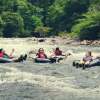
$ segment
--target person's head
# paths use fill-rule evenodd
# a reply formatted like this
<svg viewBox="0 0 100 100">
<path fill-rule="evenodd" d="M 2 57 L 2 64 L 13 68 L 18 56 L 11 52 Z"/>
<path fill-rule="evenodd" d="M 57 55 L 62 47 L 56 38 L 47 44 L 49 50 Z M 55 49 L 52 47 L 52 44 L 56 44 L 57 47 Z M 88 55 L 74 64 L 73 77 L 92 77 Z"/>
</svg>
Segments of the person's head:
<svg viewBox="0 0 100 100">
<path fill-rule="evenodd" d="M 56 51 L 60 50 L 58 46 L 56 49 Z"/>
<path fill-rule="evenodd" d="M 3 50 L 3 48 L 0 48 L 0 52 L 4 51 Z"/>
<path fill-rule="evenodd" d="M 41 48 L 37 51 L 40 53 L 44 53 L 44 49 L 42 48 Z"/>
<path fill-rule="evenodd" d="M 92 56 L 92 52 L 90 51 L 89 50 L 86 54 L 86 56 Z"/>
</svg>

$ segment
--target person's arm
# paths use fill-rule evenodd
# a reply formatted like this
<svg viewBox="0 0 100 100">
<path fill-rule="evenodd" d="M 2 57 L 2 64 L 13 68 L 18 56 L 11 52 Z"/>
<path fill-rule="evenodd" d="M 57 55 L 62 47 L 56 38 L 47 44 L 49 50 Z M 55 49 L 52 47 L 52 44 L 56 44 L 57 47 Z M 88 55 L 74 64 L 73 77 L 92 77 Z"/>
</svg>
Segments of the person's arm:
<svg viewBox="0 0 100 100">
<path fill-rule="evenodd" d="M 70 56 L 72 54 L 68 53 L 66 55 L 66 53 L 61 51 L 61 55 L 64 56 Z"/>
<path fill-rule="evenodd" d="M 6 58 L 10 58 L 10 56 L 4 52 L 3 57 Z"/>
<path fill-rule="evenodd" d="M 45 53 L 45 58 L 48 58 L 46 54 Z"/>
<path fill-rule="evenodd" d="M 11 53 L 10 53 L 9 57 L 13 58 L 13 54 L 15 50 L 16 49 L 12 49 Z"/>
<path fill-rule="evenodd" d="M 51 53 L 50 57 L 55 57 L 56 55 L 55 56 L 55 51 L 54 49 Z"/>
<path fill-rule="evenodd" d="M 38 52 L 36 55 L 37 59 L 39 56 Z"/>
<path fill-rule="evenodd" d="M 82 61 L 83 60 L 85 63 L 86 61 L 86 57 L 83 57 Z"/>
<path fill-rule="evenodd" d="M 72 53 L 73 52 L 68 50 L 67 52 L 62 52 L 62 56 L 66 56 L 75 55 Z"/>
</svg>

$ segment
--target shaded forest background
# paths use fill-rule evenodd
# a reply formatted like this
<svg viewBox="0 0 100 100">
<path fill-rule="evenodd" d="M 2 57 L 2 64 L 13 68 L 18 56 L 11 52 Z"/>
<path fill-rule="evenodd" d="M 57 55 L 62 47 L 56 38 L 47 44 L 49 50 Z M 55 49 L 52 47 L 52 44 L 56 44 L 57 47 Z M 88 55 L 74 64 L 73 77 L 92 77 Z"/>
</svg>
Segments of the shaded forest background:
<svg viewBox="0 0 100 100">
<path fill-rule="evenodd" d="M 77 38 L 83 40 L 85 39 L 90 40 L 100 39 L 100 0 L 0 0 L 0 37 L 30 37 L 34 36 L 36 37 L 63 36 L 69 36 L 73 38 Z"/>
</svg>

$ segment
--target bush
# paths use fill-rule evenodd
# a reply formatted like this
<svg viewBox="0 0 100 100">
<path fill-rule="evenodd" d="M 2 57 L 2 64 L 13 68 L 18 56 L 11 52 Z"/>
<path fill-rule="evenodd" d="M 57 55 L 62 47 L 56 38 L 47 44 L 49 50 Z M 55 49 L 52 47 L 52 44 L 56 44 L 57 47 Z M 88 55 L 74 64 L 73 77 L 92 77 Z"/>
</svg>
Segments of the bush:
<svg viewBox="0 0 100 100">
<path fill-rule="evenodd" d="M 25 30 L 25 31 L 19 34 L 19 36 L 20 38 L 31 37 L 32 35 L 30 31 L 29 30 Z"/>
<path fill-rule="evenodd" d="M 61 37 L 68 36 L 68 33 L 66 32 L 60 32 L 57 34 Z"/>
<path fill-rule="evenodd" d="M 35 33 L 36 33 L 40 36 L 38 37 L 43 37 L 48 36 L 48 35 L 51 30 L 51 28 L 49 27 L 38 27 L 35 29 Z"/>
</svg>

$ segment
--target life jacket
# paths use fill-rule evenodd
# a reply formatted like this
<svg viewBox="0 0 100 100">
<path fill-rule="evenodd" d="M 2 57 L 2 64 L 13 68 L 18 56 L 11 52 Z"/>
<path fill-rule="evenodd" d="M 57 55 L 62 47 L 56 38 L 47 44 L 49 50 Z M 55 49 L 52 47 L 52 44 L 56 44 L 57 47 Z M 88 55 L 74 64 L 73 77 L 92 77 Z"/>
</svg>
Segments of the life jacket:
<svg viewBox="0 0 100 100">
<path fill-rule="evenodd" d="M 83 58 L 83 62 L 84 60 L 85 62 L 90 61 L 90 63 L 93 59 L 93 57 L 91 56 L 87 56 Z"/>
<path fill-rule="evenodd" d="M 43 53 L 37 53 L 37 57 L 40 58 L 45 58 L 43 59 L 47 58 L 45 54 Z"/>
<path fill-rule="evenodd" d="M 13 58 L 9 56 L 4 52 L 0 52 L 0 57 L 3 58 L 7 58 L 11 59 Z"/>
<path fill-rule="evenodd" d="M 62 55 L 62 51 L 58 50 L 55 50 L 55 55 L 57 56 L 61 56 Z"/>
<path fill-rule="evenodd" d="M 3 57 L 4 56 L 4 52 L 0 52 L 0 57 Z"/>
</svg>

